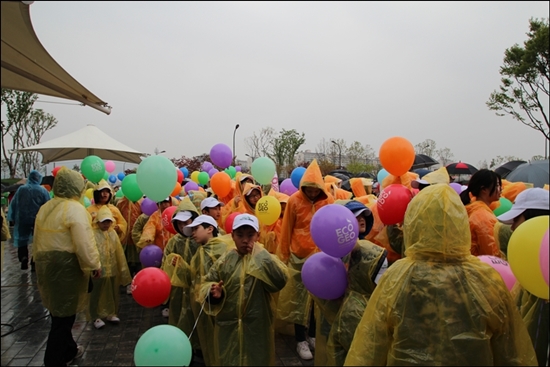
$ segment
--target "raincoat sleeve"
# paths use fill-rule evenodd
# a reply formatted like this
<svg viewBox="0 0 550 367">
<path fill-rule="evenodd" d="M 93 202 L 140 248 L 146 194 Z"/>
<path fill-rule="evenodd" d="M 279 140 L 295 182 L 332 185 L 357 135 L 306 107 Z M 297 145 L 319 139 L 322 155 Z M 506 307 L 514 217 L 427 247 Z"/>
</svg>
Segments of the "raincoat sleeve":
<svg viewBox="0 0 550 367">
<path fill-rule="evenodd" d="M 89 212 L 80 210 L 71 210 L 66 213 L 67 224 L 70 229 L 70 232 L 75 252 L 80 264 L 81 269 L 84 271 L 90 271 L 99 269 L 101 265 L 99 259 L 99 255 L 93 230 L 90 224 L 90 217 Z"/>
<path fill-rule="evenodd" d="M 285 211 L 283 218 L 280 237 L 279 252 L 281 256 L 281 260 L 286 263 L 288 262 L 290 255 L 290 250 L 291 238 L 293 230 L 293 225 L 296 220 L 296 214 L 294 208 L 293 202 L 289 198 Z"/>
<path fill-rule="evenodd" d="M 207 274 L 203 277 L 200 286 L 199 284 L 198 300 L 201 304 L 205 298 L 209 306 L 204 308 L 205 313 L 211 316 L 216 316 L 222 310 L 226 300 L 226 287 L 222 284 L 222 293 L 220 298 L 216 299 L 211 296 L 210 292 L 212 285 L 217 284 L 221 281 L 221 267 L 224 265 L 226 254 L 224 254 L 212 265 Z"/>
<path fill-rule="evenodd" d="M 143 230 L 143 229 L 149 218 L 149 217 L 144 214 L 141 214 L 137 219 L 132 229 L 131 233 L 133 242 L 136 244 L 138 243 L 141 237 Z"/>
<path fill-rule="evenodd" d="M 157 229 L 157 225 L 153 216 L 150 216 L 149 219 L 143 228 L 143 230 L 139 240 L 136 244 L 136 246 L 142 249 L 147 245 L 150 244 L 155 243 L 155 237 Z"/>
<path fill-rule="evenodd" d="M 118 235 L 120 239 L 123 239 L 127 233 L 128 225 L 127 221 L 125 220 L 120 211 L 117 207 L 113 205 L 109 205 L 109 208 L 111 211 L 118 227 L 115 230 Z"/>
<path fill-rule="evenodd" d="M 285 264 L 275 256 L 270 254 L 268 251 L 256 244 L 251 255 L 251 259 L 246 270 L 246 274 L 254 277 L 260 280 L 265 290 L 270 293 L 274 293 L 280 291 L 285 286 L 288 279 L 288 270 Z"/>
</svg>

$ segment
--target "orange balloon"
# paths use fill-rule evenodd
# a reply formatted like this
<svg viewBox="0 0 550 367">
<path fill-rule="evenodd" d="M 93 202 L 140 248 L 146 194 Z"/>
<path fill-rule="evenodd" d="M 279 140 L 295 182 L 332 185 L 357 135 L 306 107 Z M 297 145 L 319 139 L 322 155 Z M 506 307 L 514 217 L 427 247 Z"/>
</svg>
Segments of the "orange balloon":
<svg viewBox="0 0 550 367">
<path fill-rule="evenodd" d="M 224 197 L 230 193 L 231 189 L 231 178 L 227 173 L 223 172 L 217 172 L 211 177 L 210 181 L 210 185 L 215 194 L 219 197 Z"/>
<path fill-rule="evenodd" d="M 400 137 L 393 137 L 386 140 L 382 145 L 379 152 L 379 156 L 380 162 L 386 171 L 395 176 L 400 176 L 409 171 L 413 164 L 415 159 L 415 152 L 414 147 L 407 139 Z"/>
<path fill-rule="evenodd" d="M 171 194 L 169 195 L 174 197 L 176 196 L 179 196 L 181 192 L 182 188 L 181 184 L 178 182 L 176 182 L 175 186 Z"/>
</svg>

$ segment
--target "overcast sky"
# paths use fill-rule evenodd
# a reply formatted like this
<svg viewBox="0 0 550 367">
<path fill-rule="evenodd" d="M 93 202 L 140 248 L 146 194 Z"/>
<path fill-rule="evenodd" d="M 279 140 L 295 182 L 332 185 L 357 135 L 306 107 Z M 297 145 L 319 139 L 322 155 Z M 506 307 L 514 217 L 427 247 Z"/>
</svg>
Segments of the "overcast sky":
<svg viewBox="0 0 550 367">
<path fill-rule="evenodd" d="M 350 144 L 356 140 L 369 145 L 377 152 L 384 140 L 397 135 L 407 138 L 413 145 L 432 138 L 439 148 L 449 147 L 455 158 L 475 165 L 481 160 L 508 155 L 528 159 L 535 155 L 544 155 L 544 136 L 509 117 L 497 117 L 485 104 L 491 92 L 499 87 L 501 66 L 505 49 L 525 41 L 529 18 L 549 17 L 549 2 L 235 2 L 56 2 L 36 1 L 30 6 L 31 19 L 39 39 L 56 61 L 86 88 L 113 107 L 109 116 L 89 107 L 37 102 L 34 106 L 52 114 L 60 121 L 55 128 L 44 135 L 43 142 L 77 130 L 88 124 L 94 124 L 123 143 L 139 151 L 153 153 L 155 149 L 165 150 L 168 158 L 208 153 L 214 144 L 223 143 L 231 147 L 234 126 L 240 124 L 236 134 L 236 155 L 245 160 L 245 139 L 265 127 L 292 129 L 305 133 L 306 142 L 302 149 L 315 150 L 321 139 L 344 139 Z M 41 95 L 39 101 L 66 101 Z"/>
</svg>

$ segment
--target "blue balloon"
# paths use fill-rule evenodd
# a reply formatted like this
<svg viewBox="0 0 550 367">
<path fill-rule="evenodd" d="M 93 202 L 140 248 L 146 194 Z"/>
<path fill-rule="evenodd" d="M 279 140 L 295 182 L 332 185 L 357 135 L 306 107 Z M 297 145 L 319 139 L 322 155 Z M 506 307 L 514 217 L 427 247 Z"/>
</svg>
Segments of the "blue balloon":
<svg viewBox="0 0 550 367">
<path fill-rule="evenodd" d="M 382 169 L 377 173 L 377 180 L 380 184 L 381 185 L 384 178 L 386 178 L 389 174 L 388 170 Z"/>
<path fill-rule="evenodd" d="M 183 173 L 184 177 L 184 178 L 188 178 L 189 174 L 188 169 L 185 167 L 181 167 L 180 170 Z"/>
<path fill-rule="evenodd" d="M 110 183 L 114 183 L 112 184 L 116 183 L 117 177 L 111 174 L 112 175 L 109 175 L 108 179 Z"/>
<path fill-rule="evenodd" d="M 121 172 L 119 172 L 117 176 L 117 178 L 121 181 L 124 179 L 125 175 L 125 173 Z"/>
<path fill-rule="evenodd" d="M 302 167 L 297 167 L 292 171 L 291 176 L 291 180 L 293 185 L 294 185 L 298 190 L 300 186 L 300 182 L 306 170 L 306 168 Z"/>
</svg>

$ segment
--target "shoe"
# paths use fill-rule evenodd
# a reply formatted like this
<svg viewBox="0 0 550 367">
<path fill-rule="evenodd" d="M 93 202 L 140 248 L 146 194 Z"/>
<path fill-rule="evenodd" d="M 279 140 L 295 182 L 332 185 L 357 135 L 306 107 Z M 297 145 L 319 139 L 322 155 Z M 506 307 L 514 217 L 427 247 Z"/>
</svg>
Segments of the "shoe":
<svg viewBox="0 0 550 367">
<path fill-rule="evenodd" d="M 310 350 L 315 350 L 315 345 L 316 341 L 315 337 L 312 337 L 306 336 L 306 341 L 307 341 L 310 348 Z"/>
<path fill-rule="evenodd" d="M 108 321 L 114 323 L 119 323 L 120 321 L 120 319 L 116 316 L 109 316 L 105 319 Z"/>
<path fill-rule="evenodd" d="M 132 293 L 132 288 L 131 284 L 127 286 L 126 289 L 126 294 L 131 295 Z"/>
<path fill-rule="evenodd" d="M 65 365 L 70 366 L 71 366 L 74 360 L 80 358 L 84 353 L 84 347 L 81 345 L 77 345 L 77 352 L 73 359 L 66 363 L 68 364 Z"/>
<path fill-rule="evenodd" d="M 28 258 L 26 257 L 21 260 L 21 270 L 27 270 L 28 268 Z"/>
<path fill-rule="evenodd" d="M 97 329 L 99 329 L 105 326 L 105 322 L 104 321 L 100 319 L 96 319 L 94 322 L 94 327 Z"/>
<path fill-rule="evenodd" d="M 170 317 L 169 316 L 169 308 L 164 308 L 161 313 L 162 313 L 162 316 L 166 318 Z"/>
<path fill-rule="evenodd" d="M 301 359 L 305 360 L 309 360 L 313 359 L 313 356 L 311 352 L 307 341 L 297 342 L 297 351 Z"/>
</svg>

